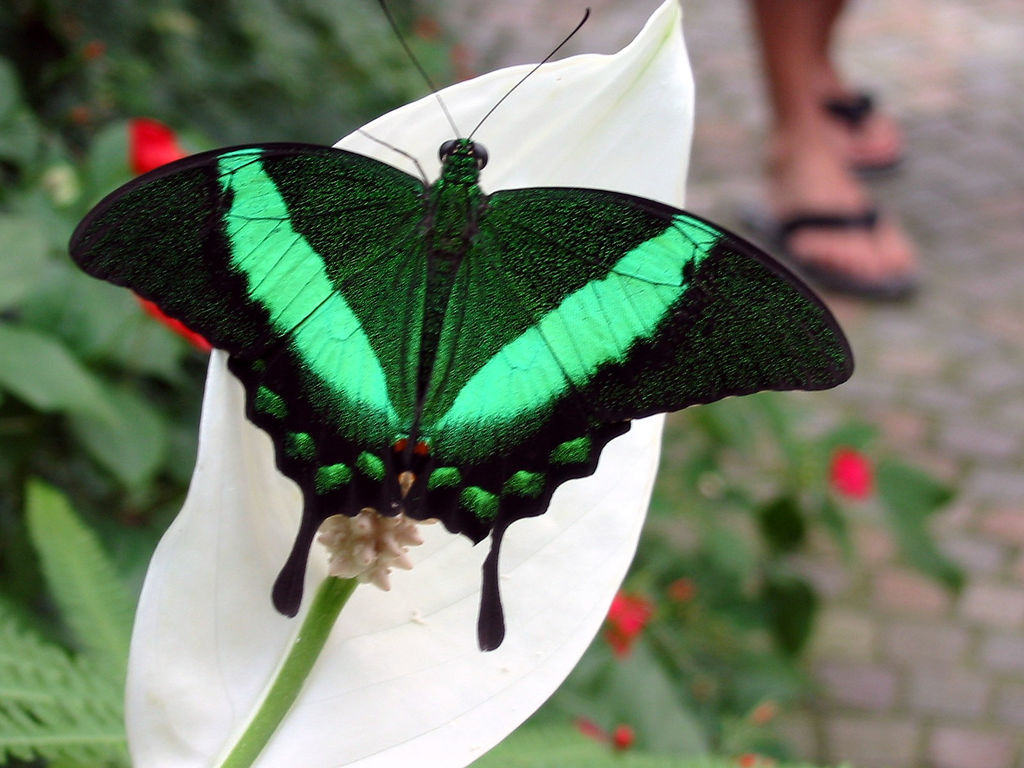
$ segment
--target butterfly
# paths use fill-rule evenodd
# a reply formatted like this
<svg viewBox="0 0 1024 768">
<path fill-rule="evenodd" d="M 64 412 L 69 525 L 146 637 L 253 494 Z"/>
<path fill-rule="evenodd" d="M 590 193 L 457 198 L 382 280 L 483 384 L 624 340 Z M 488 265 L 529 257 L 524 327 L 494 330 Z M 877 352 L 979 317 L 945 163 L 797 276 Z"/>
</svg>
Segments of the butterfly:
<svg viewBox="0 0 1024 768">
<path fill-rule="evenodd" d="M 439 147 L 442 170 L 432 185 L 376 159 L 331 147 L 285 143 L 233 147 L 196 154 L 141 176 L 107 196 L 80 223 L 69 242 L 72 259 L 90 275 L 130 288 L 229 354 L 229 368 L 245 388 L 247 417 L 272 437 L 278 469 L 302 488 L 303 513 L 292 549 L 274 585 L 272 599 L 279 612 L 294 617 L 301 602 L 307 556 L 317 528 L 328 516 L 374 509 L 380 514 L 439 519 L 450 532 L 493 543 L 484 564 L 478 638 L 484 651 L 498 647 L 506 633 L 498 586 L 498 559 L 503 533 L 517 519 L 543 514 L 559 484 L 593 473 L 604 445 L 629 429 L 631 420 L 760 390 L 825 389 L 847 380 L 853 370 L 850 346 L 828 309 L 798 278 L 754 245 L 703 218 L 659 202 L 612 191 L 576 188 L 530 188 L 484 193 L 478 181 L 488 154 L 481 144 L 461 137 Z"/>
</svg>

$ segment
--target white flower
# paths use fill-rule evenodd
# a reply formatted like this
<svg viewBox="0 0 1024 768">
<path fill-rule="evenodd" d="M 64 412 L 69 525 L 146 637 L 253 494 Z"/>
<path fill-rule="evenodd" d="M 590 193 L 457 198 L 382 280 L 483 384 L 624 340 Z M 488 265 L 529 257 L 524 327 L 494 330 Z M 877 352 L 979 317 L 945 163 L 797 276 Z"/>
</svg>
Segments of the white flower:
<svg viewBox="0 0 1024 768">
<path fill-rule="evenodd" d="M 420 527 L 424 543 L 407 551 L 413 570 L 391 573 L 391 592 L 360 586 L 346 605 L 304 689 L 255 765 L 271 768 L 465 766 L 515 728 L 556 689 L 594 637 L 634 553 L 657 467 L 662 417 L 641 421 L 606 447 L 595 475 L 562 485 L 545 515 L 516 522 L 506 535 L 501 564 L 507 635 L 501 648 L 485 654 L 477 648 L 476 616 L 486 543 L 477 547 L 437 526 Z M 195 768 L 219 765 L 246 727 L 303 620 L 282 617 L 271 607 L 270 587 L 287 554 L 298 523 L 301 501 L 296 486 L 276 471 L 269 438 L 245 420 L 242 386 L 226 371 L 226 355 L 213 352 L 204 402 L 198 461 L 186 504 L 158 547 L 146 579 L 133 635 L 127 696 L 129 742 L 136 768 Z M 608 188 L 681 205 L 692 129 L 693 89 L 675 0 L 660 6 L 636 39 L 618 54 L 578 56 L 545 65 L 508 99 L 473 137 L 487 148 L 491 159 L 481 178 L 485 190 L 550 185 Z M 384 116 L 364 128 L 370 135 L 416 156 L 429 176 L 438 173 L 437 148 L 452 134 L 432 95 Z M 447 88 L 441 94 L 462 130 L 468 130 L 526 70 L 516 66 Z M 411 162 L 361 134 L 353 134 L 338 144 L 417 173 Z M 310 558 L 303 613 L 329 567 L 324 549 L 316 544 Z"/>
</svg>

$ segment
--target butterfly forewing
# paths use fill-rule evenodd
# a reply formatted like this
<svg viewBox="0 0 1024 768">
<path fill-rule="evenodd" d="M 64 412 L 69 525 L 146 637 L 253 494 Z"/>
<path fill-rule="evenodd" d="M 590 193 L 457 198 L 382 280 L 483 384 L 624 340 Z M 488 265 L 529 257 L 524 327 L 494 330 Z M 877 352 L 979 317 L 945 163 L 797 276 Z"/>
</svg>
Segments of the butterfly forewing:
<svg viewBox="0 0 1024 768">
<path fill-rule="evenodd" d="M 490 197 L 477 240 L 467 256 L 465 306 L 451 309 L 452 323 L 446 343 L 455 348 L 448 376 L 435 382 L 424 416 L 438 429 L 438 453 L 455 462 L 472 463 L 517 452 L 538 453 L 538 436 L 550 451 L 588 425 L 630 419 L 764 389 L 820 389 L 837 384 L 850 375 L 850 349 L 827 309 L 795 278 L 752 245 L 696 217 L 658 203 L 613 192 L 551 188 L 500 192 Z M 489 319 L 489 335 L 459 333 L 466 317 Z"/>
</svg>

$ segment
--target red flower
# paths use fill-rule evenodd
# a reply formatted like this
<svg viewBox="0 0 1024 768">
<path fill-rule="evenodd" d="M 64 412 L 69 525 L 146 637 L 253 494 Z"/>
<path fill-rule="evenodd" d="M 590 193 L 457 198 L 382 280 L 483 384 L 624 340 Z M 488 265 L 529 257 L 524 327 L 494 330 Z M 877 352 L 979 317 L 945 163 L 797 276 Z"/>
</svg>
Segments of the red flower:
<svg viewBox="0 0 1024 768">
<path fill-rule="evenodd" d="M 842 495 L 854 499 L 864 499 L 871 494 L 873 487 L 873 475 L 872 468 L 866 457 L 854 449 L 846 448 L 840 448 L 833 455 L 830 468 L 830 482 L 834 489 Z"/>
<path fill-rule="evenodd" d="M 585 736 L 599 742 L 604 742 L 608 740 L 608 734 L 598 725 L 588 718 L 580 717 L 575 720 L 576 728 Z"/>
<path fill-rule="evenodd" d="M 131 167 L 134 173 L 142 174 L 185 156 L 186 152 L 180 147 L 176 136 L 170 128 L 158 121 L 146 118 L 134 118 L 129 123 L 129 155 Z"/>
<path fill-rule="evenodd" d="M 767 700 L 756 706 L 750 714 L 750 721 L 756 725 L 761 726 L 768 724 L 778 715 L 778 706 L 773 700 Z"/>
<path fill-rule="evenodd" d="M 653 615 L 653 605 L 643 596 L 634 596 L 619 592 L 613 600 L 608 613 L 605 637 L 617 656 L 624 657 L 630 653 L 633 644 Z"/>
<path fill-rule="evenodd" d="M 624 751 L 632 747 L 635 741 L 635 731 L 630 725 L 620 724 L 614 729 L 611 739 L 612 745 L 616 751 Z"/>
<path fill-rule="evenodd" d="M 106 51 L 106 45 L 103 41 L 97 40 L 93 40 L 86 44 L 82 51 L 83 58 L 89 61 L 93 61 L 102 57 Z"/>
<path fill-rule="evenodd" d="M 135 296 L 146 312 L 170 329 L 187 340 L 200 351 L 209 352 L 213 346 L 200 335 L 189 329 L 181 322 L 164 314 L 154 302 Z"/>
<path fill-rule="evenodd" d="M 696 593 L 696 587 L 690 579 L 683 577 L 675 580 L 669 584 L 667 590 L 669 598 L 675 602 L 682 603 L 688 602 L 693 599 Z"/>
<path fill-rule="evenodd" d="M 754 753 L 746 753 L 739 756 L 736 760 L 737 765 L 741 768 L 770 768 L 776 764 L 774 760 Z"/>
<path fill-rule="evenodd" d="M 129 160 L 133 171 L 137 174 L 144 173 L 187 155 L 178 144 L 176 136 L 170 128 L 155 120 L 144 118 L 136 118 L 129 121 Z M 189 329 L 181 322 L 168 316 L 154 303 L 137 296 L 145 312 L 187 340 L 198 349 L 208 353 L 212 347 L 202 336 Z"/>
<path fill-rule="evenodd" d="M 620 724 L 610 734 L 591 720 L 581 717 L 575 720 L 576 727 L 585 736 L 597 742 L 608 744 L 616 751 L 624 751 L 631 748 L 636 740 L 635 731 L 630 725 Z"/>
</svg>

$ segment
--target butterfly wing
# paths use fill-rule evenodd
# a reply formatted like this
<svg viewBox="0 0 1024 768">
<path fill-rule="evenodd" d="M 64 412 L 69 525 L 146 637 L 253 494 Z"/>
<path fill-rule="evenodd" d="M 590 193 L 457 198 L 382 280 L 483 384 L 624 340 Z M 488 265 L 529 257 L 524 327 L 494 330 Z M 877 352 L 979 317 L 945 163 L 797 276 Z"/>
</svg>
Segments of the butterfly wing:
<svg viewBox="0 0 1024 768">
<path fill-rule="evenodd" d="M 301 532 L 275 591 L 275 603 L 288 614 L 297 611 L 308 544 L 322 519 L 344 507 L 372 503 L 374 492 L 379 498 L 384 471 L 380 460 L 397 433 L 414 418 L 426 265 L 421 224 L 424 214 L 424 184 L 380 161 L 332 148 L 291 143 L 233 148 L 200 154 L 165 166 L 122 187 L 98 205 L 80 225 L 71 240 L 71 256 L 90 274 L 133 289 L 231 355 L 230 366 L 246 387 L 249 417 L 273 437 L 279 467 L 302 487 L 306 501 Z"/>
<path fill-rule="evenodd" d="M 584 189 L 542 188 L 498 192 L 490 197 L 444 324 L 435 372 L 424 408 L 424 430 L 436 433 L 433 454 L 439 466 L 458 467 L 458 485 L 435 482 L 433 506 L 454 505 L 465 529 L 475 519 L 493 528 L 495 545 L 487 565 L 480 629 L 482 647 L 496 647 L 503 632 L 496 577 L 497 547 L 505 527 L 517 518 L 543 513 L 555 488 L 567 479 L 592 473 L 604 444 L 628 428 L 628 420 L 765 389 L 824 389 L 841 383 L 852 373 L 851 349 L 827 308 L 798 278 L 750 243 L 698 217 L 659 203 L 619 193 Z"/>
</svg>

